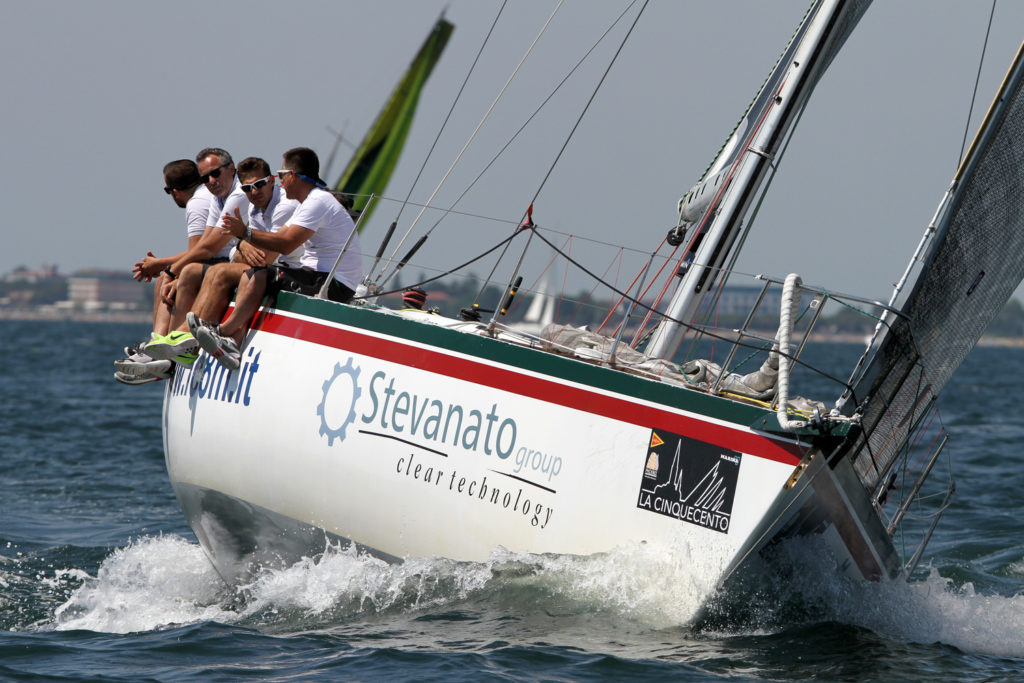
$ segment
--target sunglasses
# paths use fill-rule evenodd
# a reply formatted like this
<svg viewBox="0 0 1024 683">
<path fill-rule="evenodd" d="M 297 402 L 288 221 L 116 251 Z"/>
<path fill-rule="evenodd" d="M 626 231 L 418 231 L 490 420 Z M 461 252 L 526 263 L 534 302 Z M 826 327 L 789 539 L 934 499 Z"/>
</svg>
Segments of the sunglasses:
<svg viewBox="0 0 1024 683">
<path fill-rule="evenodd" d="M 294 171 L 287 169 L 282 169 L 278 171 L 277 172 L 277 177 L 278 177 L 283 180 L 285 175 L 294 173 Z"/>
<path fill-rule="evenodd" d="M 247 194 L 253 191 L 256 191 L 261 189 L 273 181 L 274 176 L 272 175 L 256 181 L 250 184 L 241 184 L 240 189 Z"/>
<path fill-rule="evenodd" d="M 164 191 L 167 195 L 171 195 L 175 188 L 170 187 L 166 185 L 163 189 Z"/>
<path fill-rule="evenodd" d="M 231 164 L 226 163 L 213 170 L 208 173 L 201 176 L 200 179 L 203 184 L 208 183 L 211 178 L 215 179 L 220 177 L 221 171 L 220 170 Z"/>
</svg>

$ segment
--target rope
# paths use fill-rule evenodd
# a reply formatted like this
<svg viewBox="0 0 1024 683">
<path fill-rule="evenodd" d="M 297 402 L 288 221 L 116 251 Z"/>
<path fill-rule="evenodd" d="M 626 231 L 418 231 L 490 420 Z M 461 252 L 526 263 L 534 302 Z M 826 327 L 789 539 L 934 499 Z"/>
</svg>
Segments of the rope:
<svg viewBox="0 0 1024 683">
<path fill-rule="evenodd" d="M 791 370 L 790 339 L 793 329 L 792 315 L 799 309 L 801 294 L 800 287 L 802 281 L 798 274 L 792 273 L 786 277 L 783 289 L 778 336 L 778 358 L 779 364 L 777 384 L 777 396 L 778 404 L 776 415 L 780 425 L 785 431 L 795 431 L 807 425 L 807 421 L 801 420 L 791 420 L 787 412 L 787 406 L 789 395 L 789 383 Z"/>
</svg>

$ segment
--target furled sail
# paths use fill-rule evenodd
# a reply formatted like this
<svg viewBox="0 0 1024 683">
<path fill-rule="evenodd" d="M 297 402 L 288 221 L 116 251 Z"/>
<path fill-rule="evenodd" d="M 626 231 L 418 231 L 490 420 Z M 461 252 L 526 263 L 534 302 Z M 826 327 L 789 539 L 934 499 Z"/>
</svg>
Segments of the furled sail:
<svg viewBox="0 0 1024 683">
<path fill-rule="evenodd" d="M 370 193 L 380 195 L 385 189 L 397 162 L 411 126 L 421 92 L 434 67 L 438 62 L 455 26 L 441 17 L 436 23 L 407 70 L 364 138 L 336 184 L 336 190 L 349 195 L 353 198 L 353 211 L 360 212 L 366 209 L 367 213 L 360 225 L 365 225 L 373 206 L 366 208 Z"/>
<path fill-rule="evenodd" d="M 864 433 L 852 451 L 855 468 L 868 489 L 876 488 L 941 390 L 1024 278 L 1024 68 L 1023 43 L 978 133 L 955 176 L 934 223 L 934 235 L 917 278 L 901 309 L 905 316 L 895 319 L 872 363 L 853 391 L 860 403 Z"/>
<path fill-rule="evenodd" d="M 704 299 L 720 279 L 723 266 L 736 246 L 747 214 L 764 182 L 776 154 L 821 75 L 831 62 L 870 4 L 870 0 L 816 0 L 811 6 L 787 47 L 740 122 L 702 178 L 679 203 L 680 225 L 693 224 L 686 236 L 687 244 L 679 263 L 680 281 L 666 312 L 671 319 L 690 321 Z M 649 355 L 665 357 L 673 353 L 684 331 L 677 323 L 667 319 L 658 326 L 647 349 Z"/>
</svg>

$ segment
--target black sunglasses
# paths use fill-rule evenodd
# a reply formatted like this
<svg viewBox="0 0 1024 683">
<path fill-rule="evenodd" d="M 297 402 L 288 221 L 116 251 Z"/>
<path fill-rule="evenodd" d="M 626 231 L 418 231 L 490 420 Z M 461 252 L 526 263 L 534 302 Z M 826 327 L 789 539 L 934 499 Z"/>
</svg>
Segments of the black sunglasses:
<svg viewBox="0 0 1024 683">
<path fill-rule="evenodd" d="M 241 184 L 240 189 L 247 194 L 253 191 L 256 191 L 261 189 L 273 181 L 274 176 L 272 175 L 256 181 L 250 184 Z"/>
<path fill-rule="evenodd" d="M 208 183 L 211 178 L 215 179 L 220 177 L 221 171 L 220 170 L 231 164 L 226 163 L 213 170 L 208 173 L 201 176 L 200 179 L 203 184 Z"/>
<path fill-rule="evenodd" d="M 177 189 L 167 186 L 166 185 L 163 189 L 164 191 L 167 195 L 171 195 L 174 189 Z"/>
</svg>

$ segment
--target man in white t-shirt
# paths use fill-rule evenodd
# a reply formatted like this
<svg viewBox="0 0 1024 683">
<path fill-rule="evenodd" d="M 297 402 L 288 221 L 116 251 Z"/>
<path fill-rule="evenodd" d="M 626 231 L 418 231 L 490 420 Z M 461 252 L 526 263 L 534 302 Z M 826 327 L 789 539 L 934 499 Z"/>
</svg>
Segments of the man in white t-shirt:
<svg viewBox="0 0 1024 683">
<path fill-rule="evenodd" d="M 247 216 L 249 202 L 238 181 L 235 166 L 230 154 L 221 148 L 205 148 L 198 153 L 196 159 L 201 179 L 212 196 L 209 214 L 203 237 L 177 261 L 165 269 L 167 280 L 162 284 L 161 297 L 171 308 L 169 326 L 172 331 L 162 338 L 153 340 L 145 345 L 146 353 L 156 359 L 172 359 L 187 365 L 194 360 L 198 345 L 190 332 L 182 331 L 186 314 L 192 307 L 208 268 L 214 264 L 228 262 L 235 240 L 218 229 L 222 216 L 238 209 Z"/>
<path fill-rule="evenodd" d="M 232 293 L 238 288 L 238 303 L 231 315 L 246 321 L 253 316 L 261 303 L 262 295 L 253 301 L 246 294 L 257 276 L 265 281 L 265 273 L 257 275 L 273 262 L 298 267 L 304 250 L 302 244 L 290 254 L 279 255 L 271 249 L 259 249 L 249 242 L 239 243 L 239 251 L 245 254 L 244 258 L 235 257 L 235 262 L 215 265 L 207 273 L 191 313 L 187 317 L 191 328 L 196 325 L 195 321 L 219 321 L 230 302 Z M 286 225 L 300 203 L 286 197 L 281 189 L 274 184 L 274 177 L 266 160 L 250 156 L 238 165 L 238 174 L 250 202 L 248 213 L 249 225 L 253 232 L 276 232 Z M 246 229 L 238 210 L 235 215 L 225 214 L 221 223 L 238 222 L 242 231 Z"/>
<path fill-rule="evenodd" d="M 325 187 L 325 183 L 319 178 L 319 160 L 314 150 L 299 147 L 290 150 L 283 155 L 283 168 L 277 173 L 287 197 L 299 202 L 287 225 L 273 233 L 257 232 L 245 227 L 240 220 L 224 220 L 225 232 L 248 242 L 261 249 L 268 249 L 282 253 L 291 253 L 302 245 L 304 250 L 299 267 L 275 266 L 261 276 L 267 281 L 261 286 L 259 277 L 254 277 L 244 293 L 240 285 L 236 307 L 255 306 L 251 310 L 256 311 L 266 290 L 272 293 L 282 289 L 312 296 L 317 295 L 337 262 L 338 267 L 328 287 L 328 298 L 344 303 L 350 300 L 363 275 L 361 249 L 353 221 L 347 211 Z M 240 349 L 252 312 L 247 316 L 232 316 L 218 327 L 190 317 L 190 327 L 201 346 L 224 366 L 233 369 L 239 367 Z"/>
<path fill-rule="evenodd" d="M 202 183 L 197 166 L 191 159 L 182 159 L 167 163 L 163 168 L 164 188 L 165 193 L 171 196 L 176 205 L 186 210 L 186 221 L 187 245 L 186 250 L 174 255 L 165 257 L 156 257 L 150 252 L 139 262 L 135 263 L 132 272 L 134 279 L 149 282 L 156 277 L 153 332 L 155 337 L 168 334 L 170 315 L 168 307 L 163 304 L 160 296 L 161 286 L 166 281 L 166 275 L 162 271 L 183 257 L 196 244 L 205 232 L 212 196 Z"/>
<path fill-rule="evenodd" d="M 181 258 L 198 243 L 206 228 L 212 195 L 203 184 L 196 163 L 190 159 L 182 159 L 167 163 L 163 168 L 164 190 L 180 208 L 184 208 L 186 213 L 187 246 L 185 251 L 166 257 L 155 257 L 151 251 L 140 261 L 135 263 L 132 272 L 134 279 L 149 282 L 155 279 L 153 315 L 153 329 L 150 336 L 150 341 L 162 338 L 170 332 L 170 308 L 161 298 L 162 285 L 169 279 L 163 271 Z M 126 347 L 126 354 L 135 360 L 130 369 L 139 373 L 125 374 L 118 365 L 128 359 L 114 361 L 118 369 L 114 377 L 123 383 L 132 384 L 146 383 L 165 378 L 170 367 L 170 361 L 153 362 L 152 358 L 133 347 Z"/>
</svg>

